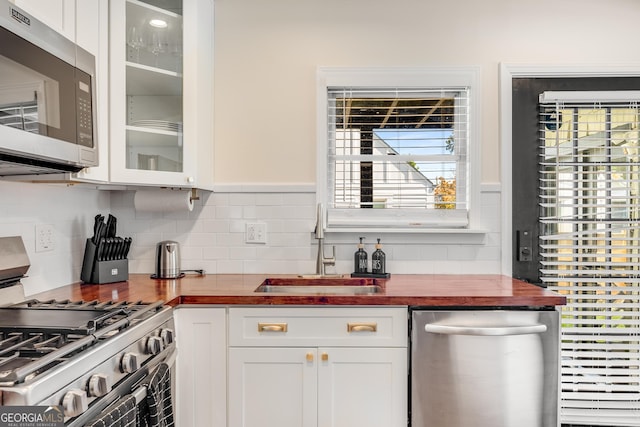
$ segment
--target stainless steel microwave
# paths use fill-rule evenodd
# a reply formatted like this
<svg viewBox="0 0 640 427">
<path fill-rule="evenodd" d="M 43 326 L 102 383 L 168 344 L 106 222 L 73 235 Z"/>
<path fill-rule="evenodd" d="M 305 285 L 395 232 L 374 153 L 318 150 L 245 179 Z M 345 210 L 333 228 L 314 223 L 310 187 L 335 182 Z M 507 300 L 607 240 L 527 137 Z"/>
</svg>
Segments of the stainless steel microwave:
<svg viewBox="0 0 640 427">
<path fill-rule="evenodd" d="M 85 167 L 96 166 L 98 162 L 95 122 L 95 57 L 7 0 L 0 0 L 0 176 L 29 175 L 65 172 L 76 172 Z"/>
</svg>

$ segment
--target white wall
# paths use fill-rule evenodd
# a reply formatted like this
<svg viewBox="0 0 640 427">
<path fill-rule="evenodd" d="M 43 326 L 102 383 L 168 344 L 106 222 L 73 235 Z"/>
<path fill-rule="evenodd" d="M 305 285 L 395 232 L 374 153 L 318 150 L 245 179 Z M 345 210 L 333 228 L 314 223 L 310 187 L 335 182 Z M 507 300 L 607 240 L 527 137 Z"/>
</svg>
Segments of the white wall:
<svg viewBox="0 0 640 427">
<path fill-rule="evenodd" d="M 482 110 L 476 113 L 481 117 L 482 140 L 482 182 L 499 183 L 498 72 L 500 62 L 563 64 L 614 64 L 640 60 L 634 49 L 640 12 L 640 3 L 635 0 L 482 0 L 268 0 L 216 0 L 215 28 L 215 178 L 217 183 L 260 182 L 315 183 L 315 73 L 318 66 L 381 66 L 476 65 L 482 68 Z"/>
</svg>

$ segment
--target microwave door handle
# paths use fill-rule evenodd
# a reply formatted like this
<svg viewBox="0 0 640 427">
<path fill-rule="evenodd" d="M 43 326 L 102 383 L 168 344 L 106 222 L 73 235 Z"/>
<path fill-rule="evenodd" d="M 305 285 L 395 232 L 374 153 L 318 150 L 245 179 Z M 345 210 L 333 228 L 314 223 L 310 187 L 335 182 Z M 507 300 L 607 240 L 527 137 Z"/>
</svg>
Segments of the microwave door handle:
<svg viewBox="0 0 640 427">
<path fill-rule="evenodd" d="M 516 335 L 539 334 L 547 331 L 547 326 L 543 324 L 520 326 L 490 327 L 462 326 L 457 326 L 434 324 L 425 324 L 425 331 L 428 333 L 451 335 L 491 336 L 507 336 Z"/>
</svg>

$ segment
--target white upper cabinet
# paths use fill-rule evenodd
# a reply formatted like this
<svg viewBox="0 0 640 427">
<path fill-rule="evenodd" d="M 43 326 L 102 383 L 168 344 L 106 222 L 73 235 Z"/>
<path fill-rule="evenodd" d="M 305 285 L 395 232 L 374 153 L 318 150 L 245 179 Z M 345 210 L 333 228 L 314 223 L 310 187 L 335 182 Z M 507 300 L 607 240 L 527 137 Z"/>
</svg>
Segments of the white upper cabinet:
<svg viewBox="0 0 640 427">
<path fill-rule="evenodd" d="M 76 41 L 76 30 L 75 26 L 76 18 L 75 12 L 76 4 L 76 0 L 11 0 L 15 5 L 22 9 L 72 41 Z"/>
<path fill-rule="evenodd" d="M 133 185 L 186 187 L 212 190 L 213 183 L 213 0 L 81 0 L 12 0 L 14 4 L 96 56 L 96 98 L 94 102 L 99 162 L 99 166 L 85 169 L 70 177 L 74 181 Z"/>
<path fill-rule="evenodd" d="M 96 115 L 96 122 L 95 126 L 99 165 L 96 167 L 86 168 L 73 175 L 73 180 L 103 183 L 109 181 L 109 63 L 108 59 L 109 49 L 109 31 L 108 24 L 109 13 L 108 2 L 101 0 L 83 0 L 76 3 L 76 43 L 82 48 L 94 55 L 96 61 L 95 90 L 94 108 Z"/>
<path fill-rule="evenodd" d="M 190 187 L 210 189 L 213 179 L 212 77 L 213 73 L 213 0 L 184 0 L 112 0 L 110 6 L 110 181 L 114 183 Z"/>
</svg>

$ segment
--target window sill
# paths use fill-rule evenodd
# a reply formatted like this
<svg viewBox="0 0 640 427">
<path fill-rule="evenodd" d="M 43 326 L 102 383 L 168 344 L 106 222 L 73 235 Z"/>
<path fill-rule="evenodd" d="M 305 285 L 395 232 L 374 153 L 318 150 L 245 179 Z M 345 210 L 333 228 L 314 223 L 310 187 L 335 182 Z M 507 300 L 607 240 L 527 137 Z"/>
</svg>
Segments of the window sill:
<svg viewBox="0 0 640 427">
<path fill-rule="evenodd" d="M 387 227 L 383 228 L 369 227 L 327 227 L 324 233 L 359 233 L 406 234 L 404 233 L 414 234 L 418 233 L 423 234 L 452 234 L 475 235 L 485 235 L 489 233 L 489 231 L 485 229 L 448 228 L 413 228 L 409 227 L 403 228 L 399 228 Z"/>
<path fill-rule="evenodd" d="M 375 242 L 376 239 L 385 236 L 381 239 L 387 244 L 451 245 L 449 244 L 472 245 L 486 245 L 489 230 L 485 229 L 436 228 L 388 228 L 343 227 L 339 228 L 328 228 L 324 230 L 327 237 L 327 243 L 345 243 L 354 241 L 358 237 L 364 237 L 367 242 Z"/>
</svg>

